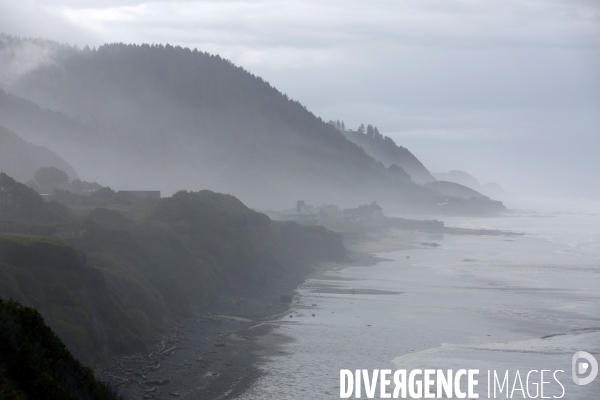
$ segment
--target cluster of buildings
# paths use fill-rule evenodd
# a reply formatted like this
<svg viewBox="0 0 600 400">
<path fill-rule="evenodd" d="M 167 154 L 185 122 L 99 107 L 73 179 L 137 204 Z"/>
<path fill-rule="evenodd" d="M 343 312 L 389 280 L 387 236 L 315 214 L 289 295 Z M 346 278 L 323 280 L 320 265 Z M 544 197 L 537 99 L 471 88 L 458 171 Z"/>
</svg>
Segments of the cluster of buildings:
<svg viewBox="0 0 600 400">
<path fill-rule="evenodd" d="M 356 208 L 345 209 L 341 210 L 335 205 L 324 205 L 319 207 L 308 205 L 302 200 L 298 200 L 294 209 L 287 209 L 271 216 L 277 220 L 316 223 L 329 220 L 364 221 L 378 220 L 383 218 L 382 208 L 374 201 L 368 205 L 361 205 Z"/>
</svg>

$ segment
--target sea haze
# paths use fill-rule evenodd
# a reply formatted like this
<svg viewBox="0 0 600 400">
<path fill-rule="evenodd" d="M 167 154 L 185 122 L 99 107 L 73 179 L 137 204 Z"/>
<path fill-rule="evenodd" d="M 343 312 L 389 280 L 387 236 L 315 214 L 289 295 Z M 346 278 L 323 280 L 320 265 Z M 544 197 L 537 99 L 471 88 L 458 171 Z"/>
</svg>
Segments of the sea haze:
<svg viewBox="0 0 600 400">
<path fill-rule="evenodd" d="M 372 369 L 480 369 L 479 386 L 480 398 L 487 398 L 487 369 L 503 374 L 508 370 L 511 385 L 517 369 L 522 375 L 531 370 L 565 370 L 557 375 L 569 399 L 592 399 L 600 389 L 600 381 L 586 386 L 575 386 L 571 378 L 571 358 L 576 351 L 584 350 L 596 355 L 600 349 L 600 247 L 600 204 L 589 202 L 548 202 L 538 207 L 542 212 L 522 211 L 501 219 L 456 218 L 452 223 L 466 227 L 511 229 L 526 236 L 457 236 L 449 235 L 429 237 L 426 242 L 437 242 L 441 247 L 385 252 L 377 255 L 390 260 L 368 267 L 351 267 L 329 272 L 329 277 L 309 280 L 300 289 L 300 303 L 292 310 L 293 318 L 282 316 L 274 333 L 293 339 L 280 347 L 280 353 L 267 357 L 261 368 L 267 373 L 242 399 L 285 398 L 339 398 L 339 369 Z M 324 285 L 354 290 L 355 294 L 314 293 Z M 544 396 L 561 395 L 561 389 L 549 375 L 553 384 L 545 386 Z M 398 294 L 360 294 L 362 288 L 402 292 Z M 414 235 L 397 233 L 397 242 L 415 243 Z"/>
<path fill-rule="evenodd" d="M 340 370 L 479 370 L 477 392 L 487 399 L 489 370 L 508 375 L 509 386 L 532 370 L 561 371 L 537 398 L 598 399 L 600 376 L 590 385 L 577 385 L 571 375 L 573 355 L 585 350 L 600 359 L 600 187 L 596 171 L 600 171 L 600 0 L 324 0 L 78 0 L 0 0 L 0 398 L 59 398 L 66 389 L 75 398 L 101 397 L 264 400 L 341 398 Z M 535 374 L 532 382 L 539 388 L 545 377 Z"/>
</svg>

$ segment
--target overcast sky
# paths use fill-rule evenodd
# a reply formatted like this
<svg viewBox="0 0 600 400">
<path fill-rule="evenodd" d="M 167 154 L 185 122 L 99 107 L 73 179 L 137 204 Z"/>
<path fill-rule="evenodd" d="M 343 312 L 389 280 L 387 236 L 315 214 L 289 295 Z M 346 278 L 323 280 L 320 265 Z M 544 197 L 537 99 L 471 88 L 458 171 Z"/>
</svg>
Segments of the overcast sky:
<svg viewBox="0 0 600 400">
<path fill-rule="evenodd" d="M 43 37 L 69 43 L 97 45 L 107 42 L 171 43 L 217 53 L 262 77 L 324 119 L 343 119 L 349 127 L 369 122 L 414 152 L 433 172 L 457 169 L 469 171 L 483 183 L 496 181 L 510 192 L 600 199 L 600 0 L 384 0 L 220 1 L 56 0 L 0 0 L 0 31 L 21 36 Z"/>
</svg>

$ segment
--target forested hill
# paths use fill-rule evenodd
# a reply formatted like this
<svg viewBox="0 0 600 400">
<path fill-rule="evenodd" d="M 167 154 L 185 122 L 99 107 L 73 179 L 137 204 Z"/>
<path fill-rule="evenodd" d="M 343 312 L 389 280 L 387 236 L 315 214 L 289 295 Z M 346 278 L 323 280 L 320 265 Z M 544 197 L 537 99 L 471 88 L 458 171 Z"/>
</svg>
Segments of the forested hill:
<svg viewBox="0 0 600 400">
<path fill-rule="evenodd" d="M 363 124 L 356 131 L 350 130 L 344 130 L 343 133 L 347 139 L 363 148 L 368 154 L 388 167 L 395 164 L 405 170 L 415 182 L 422 184 L 436 180 L 426 168 L 407 148 L 397 145 L 390 137 L 380 134 L 376 127 L 369 125 L 365 128 Z"/>
<path fill-rule="evenodd" d="M 182 189 L 197 190 L 206 188 L 235 195 L 254 208 L 285 208 L 300 198 L 310 203 L 349 206 L 376 200 L 385 207 L 403 211 L 435 209 L 442 194 L 412 183 L 398 168 L 391 169 L 350 141 L 339 131 L 260 78 L 220 57 L 195 50 L 171 46 L 110 44 L 91 50 L 87 47 L 82 50 L 49 42 L 0 36 L 0 47 L 10 48 L 3 53 L 25 58 L 33 47 L 40 47 L 44 56 L 25 71 L 9 71 L 3 75 L 14 78 L 3 83 L 5 92 L 0 92 L 0 122 L 26 139 L 44 145 L 64 157 L 85 180 L 98 181 L 119 189 L 161 190 L 168 195 Z M 424 179 L 414 177 L 413 170 L 396 162 L 418 183 Z M 2 68 L 9 68 L 15 63 L 6 63 Z"/>
<path fill-rule="evenodd" d="M 394 204 L 424 203 L 422 197 L 431 198 L 431 192 L 412 184 L 405 186 L 395 184 L 385 169 L 359 147 L 345 139 L 342 134 L 260 78 L 218 56 L 184 48 L 169 46 L 111 44 L 92 50 L 80 50 L 44 42 L 28 41 L 38 46 L 48 46 L 51 60 L 4 86 L 6 91 L 17 96 L 4 95 L 11 103 L 12 112 L 2 114 L 4 124 L 26 138 L 40 135 L 44 120 L 69 125 L 68 132 L 74 132 L 73 126 L 79 125 L 77 139 L 70 138 L 58 129 L 48 133 L 53 143 L 50 148 L 70 161 L 81 176 L 116 187 L 137 189 L 158 188 L 170 193 L 182 188 L 194 189 L 207 188 L 235 194 L 254 206 L 282 206 L 292 204 L 299 198 L 314 202 L 336 202 L 344 204 L 378 200 L 385 204 L 385 196 Z M 12 46 L 16 55 L 26 39 L 4 38 L 2 46 Z M 42 107 L 37 109 L 16 96 L 26 99 Z"/>
<path fill-rule="evenodd" d="M 75 170 L 63 159 L 45 147 L 30 143 L 26 141 L 11 131 L 0 125 L 0 170 L 14 177 L 19 181 L 24 182 L 28 181 L 33 178 L 36 171 L 43 167 L 55 167 L 67 172 L 69 176 L 73 179 L 77 177 Z"/>
</svg>

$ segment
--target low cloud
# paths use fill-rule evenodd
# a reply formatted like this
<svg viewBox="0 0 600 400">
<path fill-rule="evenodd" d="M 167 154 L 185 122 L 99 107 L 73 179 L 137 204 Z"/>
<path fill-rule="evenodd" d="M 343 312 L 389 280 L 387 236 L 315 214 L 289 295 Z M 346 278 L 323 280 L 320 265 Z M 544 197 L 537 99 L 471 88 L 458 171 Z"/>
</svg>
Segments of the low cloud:
<svg viewBox="0 0 600 400">
<path fill-rule="evenodd" d="M 54 58 L 56 54 L 56 47 L 33 41 L 23 41 L 16 43 L 11 42 L 9 37 L 5 35 L 0 35 L 0 85 L 5 86 L 9 86 L 17 82 L 22 75 L 32 72 L 41 67 L 55 63 Z"/>
<path fill-rule="evenodd" d="M 91 31 L 81 28 L 77 25 L 71 23 L 60 13 L 55 4 L 47 2 L 40 2 L 33 0 L 21 0 L 17 1 L 5 0 L 0 0 L 0 33 L 26 37 L 51 39 L 58 42 L 81 45 L 99 43 L 103 40 L 94 35 Z"/>
</svg>

